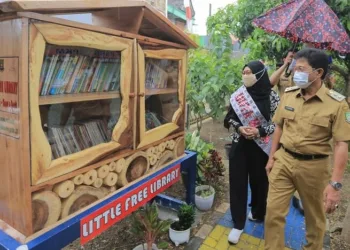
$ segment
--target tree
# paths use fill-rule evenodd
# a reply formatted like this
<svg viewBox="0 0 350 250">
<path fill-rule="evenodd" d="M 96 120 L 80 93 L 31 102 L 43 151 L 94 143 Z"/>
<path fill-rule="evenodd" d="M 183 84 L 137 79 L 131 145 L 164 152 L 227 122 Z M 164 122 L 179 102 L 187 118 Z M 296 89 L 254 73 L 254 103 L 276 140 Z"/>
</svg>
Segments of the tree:
<svg viewBox="0 0 350 250">
<path fill-rule="evenodd" d="M 226 107 L 229 97 L 240 84 L 242 64 L 239 60 L 234 60 L 228 52 L 221 52 L 221 57 L 218 57 L 217 54 L 212 51 L 202 49 L 190 50 L 189 57 L 188 75 L 187 80 L 187 103 L 189 104 L 190 110 L 193 114 L 196 122 L 198 131 L 201 131 L 203 116 L 207 114 L 211 117 L 216 118 L 220 117 L 226 109 Z"/>
<path fill-rule="evenodd" d="M 249 53 L 246 60 L 257 59 L 262 59 L 274 62 L 281 61 L 283 53 L 292 47 L 292 43 L 288 40 L 277 35 L 269 34 L 262 30 L 252 26 L 252 20 L 272 8 L 289 0 L 272 0 L 268 1 L 262 0 L 238 0 L 237 4 L 228 5 L 223 9 L 219 10 L 216 14 L 208 18 L 207 25 L 208 33 L 213 34 L 220 34 L 222 38 L 221 44 L 231 34 L 235 35 L 242 43 L 242 47 L 249 49 Z M 347 55 L 345 59 L 340 59 L 338 52 L 331 52 L 334 61 L 333 70 L 337 71 L 345 80 L 346 84 L 343 92 L 348 98 L 348 102 L 350 102 L 350 55 Z M 336 14 L 342 23 L 348 34 L 350 34 L 350 7 L 347 0 L 326 0 L 325 2 L 329 5 Z M 221 42 L 216 41 L 217 45 Z"/>
</svg>

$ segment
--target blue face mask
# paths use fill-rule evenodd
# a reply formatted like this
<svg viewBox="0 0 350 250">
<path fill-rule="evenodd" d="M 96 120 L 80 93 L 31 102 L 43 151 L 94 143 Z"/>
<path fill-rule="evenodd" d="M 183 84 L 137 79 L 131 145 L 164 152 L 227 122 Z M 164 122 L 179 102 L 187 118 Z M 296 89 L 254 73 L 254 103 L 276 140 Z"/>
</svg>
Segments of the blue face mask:
<svg viewBox="0 0 350 250">
<path fill-rule="evenodd" d="M 316 79 L 313 81 L 309 82 L 309 73 L 304 72 L 296 71 L 293 76 L 293 80 L 296 86 L 297 86 L 302 89 L 305 89 L 309 87 Z"/>
</svg>

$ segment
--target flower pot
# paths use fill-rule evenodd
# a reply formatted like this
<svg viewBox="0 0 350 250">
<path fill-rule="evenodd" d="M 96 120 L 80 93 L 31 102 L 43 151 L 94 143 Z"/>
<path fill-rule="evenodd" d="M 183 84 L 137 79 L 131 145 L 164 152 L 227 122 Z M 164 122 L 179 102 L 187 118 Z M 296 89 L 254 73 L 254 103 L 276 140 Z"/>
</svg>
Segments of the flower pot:
<svg viewBox="0 0 350 250">
<path fill-rule="evenodd" d="M 202 186 L 197 186 L 195 190 L 195 204 L 198 209 L 204 211 L 210 210 L 213 204 L 215 195 L 215 191 L 213 187 L 206 185 L 200 185 Z M 204 197 L 200 195 L 200 191 L 201 192 L 209 189 L 211 192 L 211 194 L 207 196 Z"/>
<path fill-rule="evenodd" d="M 134 248 L 132 249 L 135 250 L 147 250 L 147 243 L 143 243 L 145 244 L 141 244 L 137 246 Z M 152 244 L 152 250 L 159 250 L 155 244 Z"/>
<path fill-rule="evenodd" d="M 179 245 L 184 243 L 188 243 L 190 238 L 190 232 L 191 228 L 186 229 L 188 230 L 181 231 L 177 231 L 173 229 L 170 226 L 169 231 L 169 237 L 176 246 L 180 246 Z"/>
</svg>

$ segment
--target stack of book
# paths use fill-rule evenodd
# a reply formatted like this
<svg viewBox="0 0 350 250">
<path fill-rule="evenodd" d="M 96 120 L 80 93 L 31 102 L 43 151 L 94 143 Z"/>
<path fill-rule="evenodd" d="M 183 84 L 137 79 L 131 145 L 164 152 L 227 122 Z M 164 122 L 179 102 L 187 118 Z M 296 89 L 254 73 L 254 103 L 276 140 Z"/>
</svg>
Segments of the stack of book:
<svg viewBox="0 0 350 250">
<path fill-rule="evenodd" d="M 95 120 L 84 123 L 72 125 L 63 127 L 50 127 L 47 136 L 51 147 L 53 159 L 56 159 L 63 156 L 75 153 L 80 151 L 97 145 L 103 143 L 107 142 L 111 137 L 111 132 L 112 131 L 108 130 L 106 122 L 99 120 Z"/>
<path fill-rule="evenodd" d="M 119 57 L 115 58 L 106 58 L 95 50 L 91 49 L 91 53 L 80 54 L 76 53 L 64 53 L 66 54 L 52 52 L 52 48 L 46 50 L 40 77 L 40 81 L 39 94 L 42 96 L 64 94 L 85 93 L 111 91 L 115 91 L 118 90 L 120 82 L 120 76 L 121 62 Z"/>
<path fill-rule="evenodd" d="M 145 84 L 146 88 L 150 89 L 161 88 L 167 88 L 168 76 L 169 78 L 168 74 L 165 69 L 168 67 L 170 61 L 166 60 L 160 60 L 148 59 L 146 62 L 146 80 Z"/>
</svg>

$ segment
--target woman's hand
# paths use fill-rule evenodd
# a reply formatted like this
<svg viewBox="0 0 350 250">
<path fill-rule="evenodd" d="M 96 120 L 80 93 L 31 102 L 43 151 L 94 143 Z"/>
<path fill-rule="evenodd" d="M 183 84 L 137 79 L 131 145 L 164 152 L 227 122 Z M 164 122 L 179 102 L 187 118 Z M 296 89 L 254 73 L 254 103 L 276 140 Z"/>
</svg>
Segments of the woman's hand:
<svg viewBox="0 0 350 250">
<path fill-rule="evenodd" d="M 241 125 L 238 130 L 241 135 L 248 139 L 248 137 L 252 136 L 252 134 L 250 130 L 250 127 L 242 126 Z"/>
<path fill-rule="evenodd" d="M 247 129 L 250 134 L 247 139 L 253 139 L 259 137 L 259 130 L 256 128 L 252 127 L 248 127 Z"/>
</svg>

